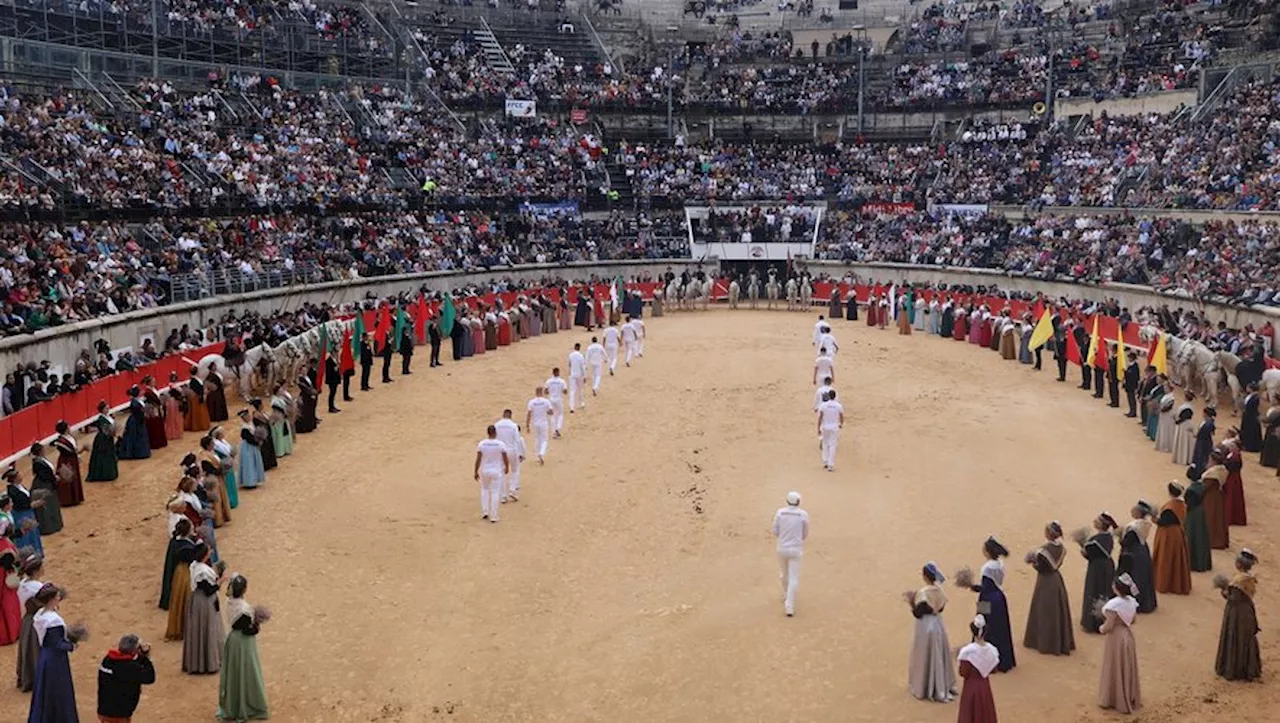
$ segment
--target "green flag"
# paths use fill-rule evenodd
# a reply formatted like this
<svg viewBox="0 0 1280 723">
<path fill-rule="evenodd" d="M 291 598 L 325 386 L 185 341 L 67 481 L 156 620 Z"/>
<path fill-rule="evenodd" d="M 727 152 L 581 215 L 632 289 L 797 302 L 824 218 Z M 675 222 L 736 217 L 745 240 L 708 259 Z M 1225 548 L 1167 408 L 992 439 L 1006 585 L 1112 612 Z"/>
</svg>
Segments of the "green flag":
<svg viewBox="0 0 1280 723">
<path fill-rule="evenodd" d="M 363 320 L 363 310 L 357 309 L 354 322 L 353 335 L 351 341 L 351 348 L 353 356 L 357 361 L 360 357 L 361 343 L 366 332 Z"/>
<path fill-rule="evenodd" d="M 407 325 L 407 315 L 402 307 L 397 307 L 395 324 L 393 333 L 394 335 L 392 343 L 393 351 L 399 352 L 403 333 Z"/>
<path fill-rule="evenodd" d="M 440 324 L 440 329 L 443 336 L 450 336 L 456 319 L 456 311 L 451 296 L 446 296 L 443 307 Z"/>
<path fill-rule="evenodd" d="M 317 385 L 323 385 L 326 373 L 326 362 L 329 351 L 329 341 L 327 331 L 327 323 L 322 323 L 319 327 L 318 353 L 319 353 L 317 376 L 318 380 Z"/>
</svg>

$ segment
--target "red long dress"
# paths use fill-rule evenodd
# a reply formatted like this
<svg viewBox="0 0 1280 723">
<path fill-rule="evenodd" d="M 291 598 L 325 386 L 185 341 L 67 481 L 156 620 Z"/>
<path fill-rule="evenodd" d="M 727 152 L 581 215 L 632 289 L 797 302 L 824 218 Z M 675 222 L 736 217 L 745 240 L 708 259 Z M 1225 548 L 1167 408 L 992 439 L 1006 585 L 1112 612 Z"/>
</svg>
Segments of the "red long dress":
<svg viewBox="0 0 1280 723">
<path fill-rule="evenodd" d="M 59 502 L 62 507 L 66 507 L 78 505 L 84 501 L 81 469 L 76 440 L 60 434 L 53 442 L 54 447 L 58 449 L 59 453 L 55 469 L 58 483 L 57 493 Z"/>
<path fill-rule="evenodd" d="M 9 587 L 7 583 L 9 575 L 14 574 L 16 581 L 17 551 L 11 540 L 0 536 L 0 559 L 8 565 L 0 569 L 0 646 L 12 645 L 20 639 L 23 611 L 16 589 Z M 15 524 L 11 516 L 7 518 L 10 525 Z"/>
<path fill-rule="evenodd" d="M 1247 526 L 1247 516 L 1241 471 L 1242 467 L 1242 459 L 1241 452 L 1237 449 L 1229 453 L 1224 461 L 1224 465 L 1228 472 L 1222 488 L 1224 499 L 1225 511 L 1228 525 L 1241 526 Z"/>
<path fill-rule="evenodd" d="M 868 327 L 875 327 L 877 323 L 877 301 L 875 296 L 869 296 L 868 300 L 866 318 Z"/>
<path fill-rule="evenodd" d="M 963 688 L 959 703 L 958 723 L 997 723 L 997 713 L 991 688 L 989 678 L 983 676 L 967 661 L 961 661 L 959 665 L 959 675 L 964 681 Z"/>
<path fill-rule="evenodd" d="M 965 341 L 967 334 L 968 315 L 962 310 L 955 314 L 953 329 L 953 339 L 957 341 Z"/>
</svg>

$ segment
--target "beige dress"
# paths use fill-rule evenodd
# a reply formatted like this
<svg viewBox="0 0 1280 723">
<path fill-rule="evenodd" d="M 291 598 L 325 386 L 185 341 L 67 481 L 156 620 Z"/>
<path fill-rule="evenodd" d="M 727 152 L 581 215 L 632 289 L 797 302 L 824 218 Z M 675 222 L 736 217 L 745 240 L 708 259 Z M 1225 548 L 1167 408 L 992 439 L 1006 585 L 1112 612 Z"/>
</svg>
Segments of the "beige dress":
<svg viewBox="0 0 1280 723">
<path fill-rule="evenodd" d="M 1141 708 L 1141 695 L 1136 644 L 1131 627 L 1137 616 L 1138 603 L 1131 595 L 1112 598 L 1104 608 L 1104 621 L 1099 631 L 1106 636 L 1099 687 L 1099 706 L 1127 714 L 1132 713 Z"/>
<path fill-rule="evenodd" d="M 1173 463 L 1180 465 L 1189 465 L 1193 458 L 1196 434 L 1196 426 L 1190 419 L 1174 426 L 1173 453 Z M 1185 409 L 1191 409 L 1191 405 L 1185 404 L 1178 409 L 1179 415 Z"/>
<path fill-rule="evenodd" d="M 932 584 L 920 589 L 914 596 L 913 613 L 916 617 L 914 638 L 909 660 L 909 690 L 916 699 L 948 702 L 953 698 L 956 685 L 956 678 L 951 651 L 941 614 L 947 602 L 946 595 L 938 585 Z"/>
<path fill-rule="evenodd" d="M 1171 394 L 1166 394 L 1161 398 L 1155 445 L 1157 451 L 1169 453 L 1173 451 L 1176 432 L 1178 428 L 1175 422 L 1176 417 L 1175 406 L 1176 398 Z"/>
</svg>

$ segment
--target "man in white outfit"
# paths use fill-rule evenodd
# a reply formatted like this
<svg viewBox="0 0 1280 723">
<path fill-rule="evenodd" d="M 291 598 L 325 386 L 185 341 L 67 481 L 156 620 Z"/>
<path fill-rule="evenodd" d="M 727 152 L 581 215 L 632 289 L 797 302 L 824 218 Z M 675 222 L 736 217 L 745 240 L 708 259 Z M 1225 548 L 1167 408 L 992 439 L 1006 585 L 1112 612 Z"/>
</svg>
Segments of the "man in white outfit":
<svg viewBox="0 0 1280 723">
<path fill-rule="evenodd" d="M 540 386 L 535 389 L 535 397 L 528 402 L 527 407 L 526 427 L 531 430 L 535 438 L 534 443 L 539 463 L 544 464 L 547 449 L 550 421 L 553 410 L 552 404 L 544 395 L 544 388 Z"/>
<path fill-rule="evenodd" d="M 504 409 L 502 418 L 493 425 L 497 431 L 497 439 L 507 446 L 509 472 L 505 475 L 501 495 L 501 502 L 505 504 L 508 500 L 515 501 L 519 500 L 518 494 L 520 489 L 520 468 L 526 453 L 525 443 L 518 424 L 512 420 L 513 411 L 509 409 Z"/>
<path fill-rule="evenodd" d="M 552 375 L 545 383 L 546 394 L 553 407 L 553 433 L 555 438 L 560 438 L 564 422 L 564 399 L 568 386 L 560 375 L 559 366 L 552 369 Z"/>
<path fill-rule="evenodd" d="M 487 438 L 478 443 L 473 473 L 476 481 L 480 483 L 482 518 L 494 523 L 499 521 L 500 495 L 503 476 L 509 472 L 509 458 L 506 445 L 497 439 L 497 432 L 494 424 L 487 427 Z"/>
<path fill-rule="evenodd" d="M 792 491 L 786 495 L 787 506 L 780 508 L 775 514 L 772 525 L 772 533 L 777 539 L 776 550 L 780 567 L 780 578 L 784 596 L 784 611 L 788 617 L 793 616 L 803 548 L 809 532 L 809 514 L 800 507 L 801 498 L 798 492 Z"/>
<path fill-rule="evenodd" d="M 839 347 L 834 337 L 831 332 L 830 327 L 824 324 L 821 328 L 821 333 L 818 339 L 818 347 L 827 349 L 827 354 L 834 357 L 838 352 Z"/>
<path fill-rule="evenodd" d="M 614 326 L 610 326 L 603 331 L 604 341 L 604 346 L 610 374 L 612 376 L 616 367 L 620 337 L 619 329 Z"/>
<path fill-rule="evenodd" d="M 622 339 L 625 350 L 624 364 L 629 368 L 636 351 L 637 339 L 637 333 L 632 319 L 629 315 L 621 328 Z"/>
<path fill-rule="evenodd" d="M 828 326 L 824 316 L 820 314 L 814 328 L 812 339 L 812 344 L 815 346 L 819 345 L 819 339 L 823 332 L 823 327 Z"/>
<path fill-rule="evenodd" d="M 638 318 L 634 318 L 631 323 L 637 334 L 636 347 L 636 356 L 643 357 L 644 343 L 646 335 L 646 331 L 642 319 Z"/>
<path fill-rule="evenodd" d="M 593 396 L 597 396 L 601 381 L 606 357 L 605 348 L 598 342 L 598 338 L 593 335 L 591 342 L 586 351 L 586 362 L 590 369 L 593 381 L 592 384 Z"/>
<path fill-rule="evenodd" d="M 824 377 L 822 381 L 822 385 L 818 387 L 816 392 L 813 406 L 813 410 L 817 412 L 820 406 L 826 399 L 827 393 L 833 390 L 831 377 Z"/>
<path fill-rule="evenodd" d="M 582 353 L 580 343 L 575 343 L 572 352 L 568 355 L 569 371 L 569 410 L 571 414 L 578 408 L 585 408 L 585 385 L 586 359 Z"/>
<path fill-rule="evenodd" d="M 827 355 L 825 347 L 821 347 L 820 353 L 815 362 L 813 380 L 813 384 L 817 385 L 820 379 L 830 379 L 833 383 L 835 375 L 834 370 L 835 367 L 833 358 Z"/>
<path fill-rule="evenodd" d="M 821 454 L 824 467 L 827 471 L 834 471 L 834 466 L 839 432 L 844 422 L 843 406 L 836 400 L 836 390 L 830 390 L 826 396 L 826 400 L 819 407 L 817 415 Z"/>
</svg>

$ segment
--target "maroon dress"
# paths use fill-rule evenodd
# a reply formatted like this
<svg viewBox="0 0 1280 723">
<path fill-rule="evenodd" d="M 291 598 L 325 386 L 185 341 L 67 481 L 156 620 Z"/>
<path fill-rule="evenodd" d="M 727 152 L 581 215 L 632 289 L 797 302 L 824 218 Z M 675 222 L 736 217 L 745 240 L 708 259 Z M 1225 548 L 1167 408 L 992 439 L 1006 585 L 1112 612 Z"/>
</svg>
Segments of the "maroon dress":
<svg viewBox="0 0 1280 723">
<path fill-rule="evenodd" d="M 1226 458 L 1223 463 L 1227 470 L 1227 475 L 1222 487 L 1227 524 L 1231 526 L 1247 526 L 1246 508 L 1241 471 L 1242 467 L 1242 456 L 1238 449 L 1231 452 Z"/>
<path fill-rule="evenodd" d="M 997 723 L 997 714 L 989 679 L 985 677 L 967 661 L 961 661 L 959 665 L 959 674 L 964 680 L 962 693 L 960 697 L 958 723 Z"/>
<path fill-rule="evenodd" d="M 59 453 L 55 469 L 58 485 L 57 495 L 61 507 L 68 507 L 78 505 L 84 501 L 81 468 L 76 441 L 64 435 L 61 435 L 54 440 L 53 445 Z"/>
<path fill-rule="evenodd" d="M 155 450 L 167 446 L 168 440 L 165 423 L 164 410 L 164 404 L 158 393 L 153 389 L 147 388 L 143 395 L 145 405 L 144 416 L 150 449 Z"/>
</svg>

